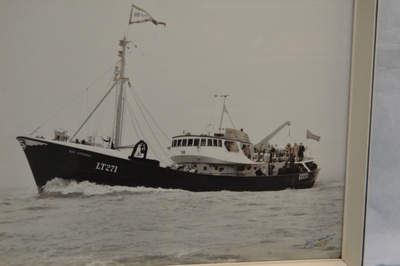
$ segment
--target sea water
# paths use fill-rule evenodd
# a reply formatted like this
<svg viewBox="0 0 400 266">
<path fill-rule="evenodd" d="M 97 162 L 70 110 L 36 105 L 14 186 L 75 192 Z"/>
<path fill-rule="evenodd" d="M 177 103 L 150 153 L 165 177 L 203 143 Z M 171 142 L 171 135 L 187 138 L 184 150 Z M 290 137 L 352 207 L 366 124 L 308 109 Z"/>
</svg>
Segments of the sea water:
<svg viewBox="0 0 400 266">
<path fill-rule="evenodd" d="M 44 192 L 40 195 L 35 189 L 1 189 L 0 204 L 0 265 L 151 265 L 230 262 L 325 258 L 339 258 L 341 254 L 341 246 L 344 191 L 343 181 L 331 181 L 327 179 L 320 179 L 313 188 L 302 190 L 287 189 L 282 191 L 252 192 L 192 192 L 177 190 L 99 186 L 88 182 L 78 183 L 54 179 L 46 185 Z"/>
</svg>

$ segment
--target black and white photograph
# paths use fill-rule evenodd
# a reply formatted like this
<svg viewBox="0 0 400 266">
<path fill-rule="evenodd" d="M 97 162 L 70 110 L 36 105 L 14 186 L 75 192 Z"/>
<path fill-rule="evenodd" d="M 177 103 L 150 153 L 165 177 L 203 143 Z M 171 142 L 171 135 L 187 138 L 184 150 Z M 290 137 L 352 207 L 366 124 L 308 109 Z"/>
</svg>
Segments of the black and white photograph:
<svg viewBox="0 0 400 266">
<path fill-rule="evenodd" d="M 62 0 L 0 1 L 0 82 L 1 86 L 0 181 L 0 260 L 8 265 L 160 265 L 315 259 L 336 259 L 341 257 L 342 244 L 353 20 L 353 0 L 248 0 L 154 0 L 148 1 Z"/>
</svg>

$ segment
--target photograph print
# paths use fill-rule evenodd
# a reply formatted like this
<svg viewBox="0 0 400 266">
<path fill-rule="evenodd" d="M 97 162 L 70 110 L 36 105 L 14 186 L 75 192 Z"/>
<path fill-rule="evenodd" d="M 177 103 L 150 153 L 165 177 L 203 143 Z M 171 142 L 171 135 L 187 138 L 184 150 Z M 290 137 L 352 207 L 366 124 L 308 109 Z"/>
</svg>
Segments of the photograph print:
<svg viewBox="0 0 400 266">
<path fill-rule="evenodd" d="M 36 1 L 2 2 L 0 26 L 3 38 L 1 70 L 1 122 L 6 129 L 1 134 L 2 200 L 5 210 L 0 217 L 0 235 L 6 236 L 0 244 L 3 259 L 10 265 L 55 263 L 62 265 L 101 263 L 105 265 L 153 265 L 341 258 L 341 251 L 349 97 L 353 1 L 278 0 L 122 1 L 116 2 L 87 0 L 82 2 L 60 0 L 49 2 Z"/>
</svg>

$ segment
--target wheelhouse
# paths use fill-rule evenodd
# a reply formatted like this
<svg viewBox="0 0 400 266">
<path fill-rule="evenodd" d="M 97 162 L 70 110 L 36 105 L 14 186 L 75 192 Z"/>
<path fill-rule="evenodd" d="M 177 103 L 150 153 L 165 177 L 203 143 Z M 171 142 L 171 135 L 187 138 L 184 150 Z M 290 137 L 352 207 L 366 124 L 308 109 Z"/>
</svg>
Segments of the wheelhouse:
<svg viewBox="0 0 400 266">
<path fill-rule="evenodd" d="M 222 147 L 223 140 L 215 137 L 192 136 L 191 136 L 179 136 L 174 138 L 172 141 L 172 147 L 197 147 L 201 146 L 206 147 Z"/>
</svg>

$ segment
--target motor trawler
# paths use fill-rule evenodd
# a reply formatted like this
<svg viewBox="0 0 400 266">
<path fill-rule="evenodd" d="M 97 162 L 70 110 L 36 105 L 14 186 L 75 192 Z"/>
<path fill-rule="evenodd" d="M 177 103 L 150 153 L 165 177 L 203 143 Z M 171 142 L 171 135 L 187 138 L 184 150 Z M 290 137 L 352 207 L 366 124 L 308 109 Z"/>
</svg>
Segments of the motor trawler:
<svg viewBox="0 0 400 266">
<path fill-rule="evenodd" d="M 318 176 L 320 169 L 311 157 L 299 161 L 291 151 L 284 152 L 269 144 L 270 139 L 291 122 L 286 122 L 264 139 L 255 145 L 250 142 L 249 135 L 241 129 L 229 128 L 221 129 L 223 115 L 228 112 L 225 103 L 227 95 L 222 95 L 224 101 L 220 127 L 218 131 L 209 130 L 203 134 L 193 134 L 187 131 L 172 138 L 169 150 L 173 164 L 165 166 L 161 166 L 160 161 L 148 156 L 149 144 L 143 140 L 131 146 L 132 150 L 129 156 L 120 151 L 125 147 L 121 142 L 123 132 L 124 92 L 130 84 L 124 73 L 126 49 L 129 42 L 125 37 L 119 43 L 122 49 L 118 54 L 121 58 L 115 72 L 114 83 L 74 135 L 70 137 L 66 130 L 56 130 L 54 139 L 45 139 L 41 137 L 31 137 L 36 131 L 27 137 L 21 136 L 17 138 L 26 155 L 37 186 L 40 193 L 48 181 L 58 178 L 80 182 L 87 181 L 102 185 L 175 189 L 194 191 L 257 191 L 280 190 L 288 188 L 309 188 L 313 186 Z M 112 90 L 117 90 L 116 121 L 112 136 L 105 141 L 109 144 L 96 143 L 94 137 L 79 141 L 75 137 Z M 132 4 L 130 24 L 150 22 L 156 25 L 166 25 L 153 19 L 148 12 Z"/>
</svg>

